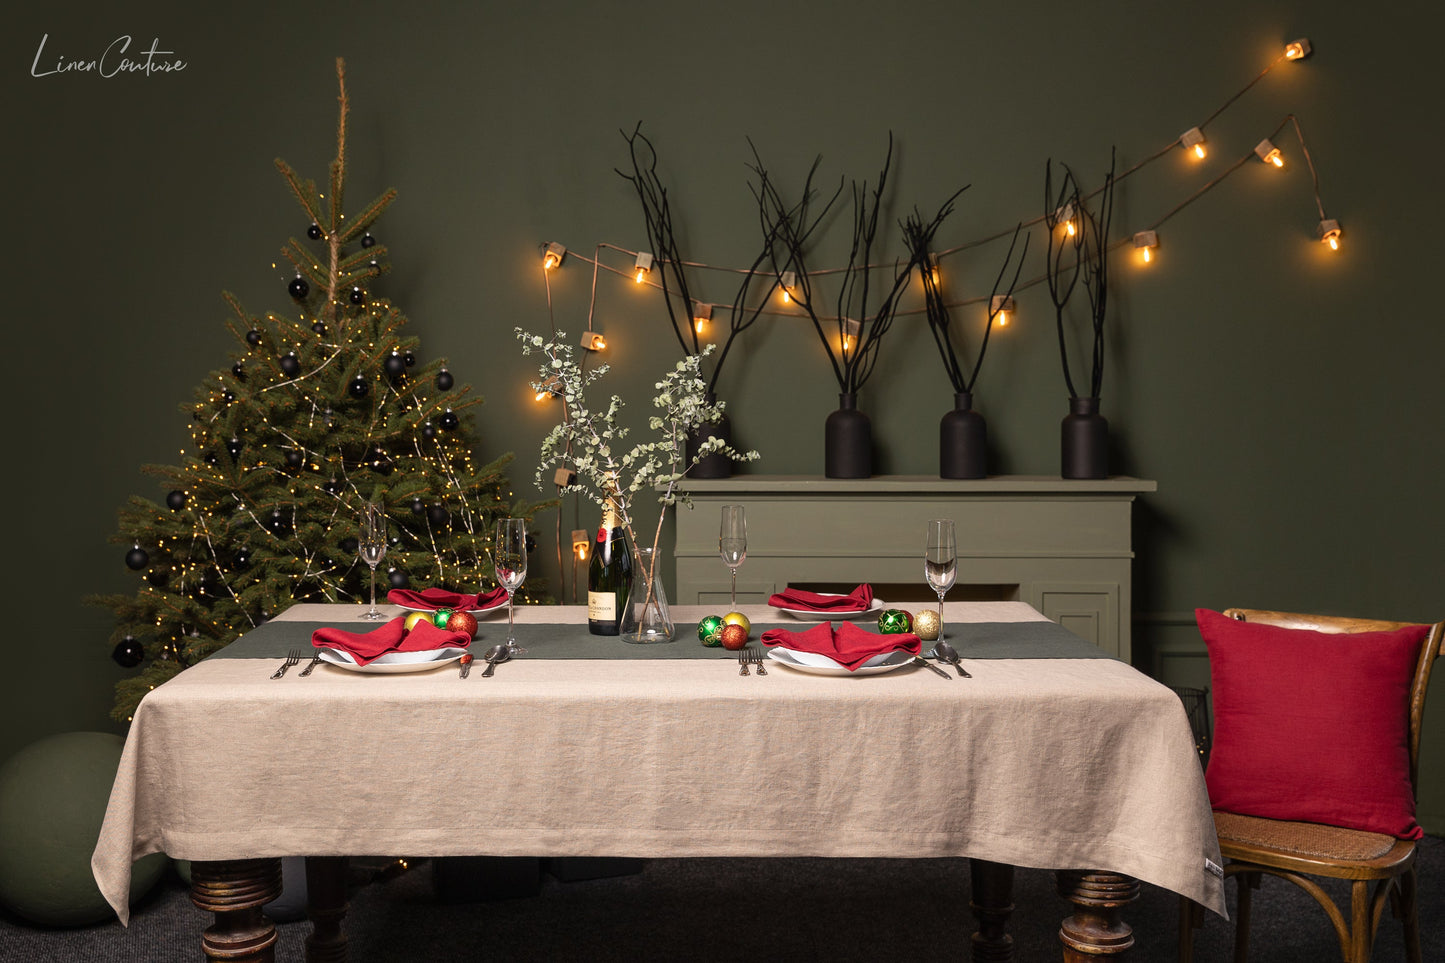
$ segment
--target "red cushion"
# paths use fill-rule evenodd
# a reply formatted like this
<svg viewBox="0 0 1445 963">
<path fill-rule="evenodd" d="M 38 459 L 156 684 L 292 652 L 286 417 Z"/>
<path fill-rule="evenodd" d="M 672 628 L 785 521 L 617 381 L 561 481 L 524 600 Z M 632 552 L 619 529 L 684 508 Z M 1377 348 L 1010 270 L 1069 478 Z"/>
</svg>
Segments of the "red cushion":
<svg viewBox="0 0 1445 963">
<path fill-rule="evenodd" d="M 1215 730 L 1206 779 L 1212 807 L 1223 811 L 1269 818 L 1313 822 L 1414 839 L 1421 837 L 1409 775 L 1408 724 L 1409 689 L 1427 625 L 1409 626 L 1395 631 L 1335 634 L 1237 621 L 1201 608 L 1195 614 L 1210 657 Z"/>
</svg>

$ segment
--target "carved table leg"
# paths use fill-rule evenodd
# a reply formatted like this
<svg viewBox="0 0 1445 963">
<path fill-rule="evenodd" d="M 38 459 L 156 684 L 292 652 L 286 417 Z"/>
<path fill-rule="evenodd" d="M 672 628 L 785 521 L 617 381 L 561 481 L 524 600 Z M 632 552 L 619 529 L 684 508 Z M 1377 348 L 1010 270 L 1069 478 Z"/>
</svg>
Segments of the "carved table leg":
<svg viewBox="0 0 1445 963">
<path fill-rule="evenodd" d="M 971 959 L 976 963 L 1010 963 L 1016 958 L 1013 938 L 1005 932 L 1007 923 L 1014 909 L 1012 895 L 1014 866 L 975 859 L 970 859 L 970 868 L 972 896 L 970 906 L 980 929 L 971 936 Z"/>
<path fill-rule="evenodd" d="M 1065 963 L 1086 963 L 1105 956 L 1124 958 L 1134 942 L 1131 928 L 1119 918 L 1121 908 L 1138 899 L 1140 886 L 1136 879 L 1118 874 L 1105 872 L 1060 870 L 1057 874 L 1058 893 L 1076 906 L 1073 915 L 1063 921 L 1059 933 Z"/>
<path fill-rule="evenodd" d="M 261 913 L 261 906 L 279 896 L 282 888 L 281 865 L 279 858 L 227 861 L 197 861 L 192 864 L 191 900 L 199 909 L 215 914 L 215 923 L 202 935 L 202 947 L 206 960 L 233 963 L 274 963 L 274 946 L 278 938 L 273 923 Z"/>
<path fill-rule="evenodd" d="M 347 940 L 341 927 L 348 908 L 346 896 L 347 857 L 313 857 L 306 857 L 306 870 L 308 903 L 307 914 L 313 925 L 313 933 L 305 939 L 306 963 L 345 963 L 347 956 Z"/>
</svg>

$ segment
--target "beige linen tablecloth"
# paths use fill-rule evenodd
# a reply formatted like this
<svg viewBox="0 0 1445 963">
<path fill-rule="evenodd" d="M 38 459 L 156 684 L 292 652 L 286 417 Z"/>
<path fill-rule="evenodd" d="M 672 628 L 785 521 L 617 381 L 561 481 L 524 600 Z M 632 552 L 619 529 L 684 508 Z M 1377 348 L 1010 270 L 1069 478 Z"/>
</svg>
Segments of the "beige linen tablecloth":
<svg viewBox="0 0 1445 963">
<path fill-rule="evenodd" d="M 974 857 L 1026 867 L 1108 869 L 1166 887 L 1223 914 L 1218 848 L 1202 775 L 1184 708 L 1172 691 L 1111 659 L 976 660 L 966 663 L 974 678 L 945 680 L 921 668 L 855 678 L 809 675 L 774 665 L 766 677 L 740 677 L 735 662 L 699 660 L 531 660 L 524 657 L 499 667 L 493 679 L 460 679 L 455 666 L 409 675 L 362 675 L 323 664 L 308 678 L 269 679 L 275 660 L 215 659 L 198 664 L 147 695 L 136 712 L 92 864 L 101 890 L 125 922 L 131 861 L 156 851 L 191 860 L 376 853 L 404 855 Z M 1023 603 L 956 603 L 946 613 L 950 622 L 1042 619 Z M 586 618 L 579 607 L 518 609 L 518 621 L 549 622 Z M 297 620 L 335 619 L 339 608 L 307 605 L 280 616 Z M 752 617 L 776 618 L 765 605 L 742 609 Z M 680 607 L 680 622 L 707 613 Z"/>
</svg>

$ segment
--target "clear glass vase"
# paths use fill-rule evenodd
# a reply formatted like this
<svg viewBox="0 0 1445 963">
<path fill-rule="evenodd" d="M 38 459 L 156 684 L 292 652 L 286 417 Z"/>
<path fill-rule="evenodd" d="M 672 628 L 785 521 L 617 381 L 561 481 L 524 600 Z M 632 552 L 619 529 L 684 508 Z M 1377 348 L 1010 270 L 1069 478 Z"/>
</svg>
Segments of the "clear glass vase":
<svg viewBox="0 0 1445 963">
<path fill-rule="evenodd" d="M 638 557 L 633 567 L 631 589 L 624 610 L 620 632 L 624 641 L 636 644 L 649 644 L 671 642 L 675 637 L 675 627 L 671 617 L 661 577 L 661 567 L 653 549 L 649 547 L 638 547 Z"/>
</svg>

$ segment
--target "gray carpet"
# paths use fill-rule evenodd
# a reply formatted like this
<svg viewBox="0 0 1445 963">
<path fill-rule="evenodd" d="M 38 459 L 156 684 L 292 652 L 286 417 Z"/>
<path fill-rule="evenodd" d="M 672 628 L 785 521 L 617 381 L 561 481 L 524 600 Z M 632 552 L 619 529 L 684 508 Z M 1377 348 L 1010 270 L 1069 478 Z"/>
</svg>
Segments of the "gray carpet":
<svg viewBox="0 0 1445 963">
<path fill-rule="evenodd" d="M 485 961 L 787 960 L 792 961 L 965 960 L 973 923 L 968 908 L 969 875 L 964 861 L 948 860 L 709 859 L 648 861 L 636 875 L 566 883 L 544 876 L 540 895 L 488 902 L 446 904 L 437 899 L 433 864 L 425 861 L 398 876 L 378 872 L 380 861 L 357 861 L 346 929 L 354 963 Z M 163 963 L 199 960 L 198 938 L 209 920 L 191 905 L 181 880 L 170 874 L 138 907 L 128 930 L 112 923 L 71 930 L 41 930 L 0 912 L 0 960 L 16 963 L 75 961 L 94 963 Z M 1339 957 L 1336 941 L 1322 913 L 1304 893 L 1281 881 L 1266 879 L 1256 898 L 1251 958 L 1262 963 L 1322 963 Z M 1012 931 L 1022 961 L 1059 959 L 1056 930 L 1067 906 L 1055 894 L 1053 873 L 1025 869 L 1017 873 Z M 1125 914 L 1136 933 L 1135 961 L 1175 959 L 1178 901 L 1174 895 L 1146 885 L 1139 901 Z M 1420 910 L 1425 960 L 1445 960 L 1445 840 L 1427 837 L 1420 850 Z M 1196 938 L 1196 960 L 1221 961 L 1231 959 L 1232 926 L 1211 916 Z M 279 923 L 278 961 L 301 961 L 308 923 Z M 1386 913 L 1374 960 L 1403 960 L 1400 926 Z"/>
</svg>

